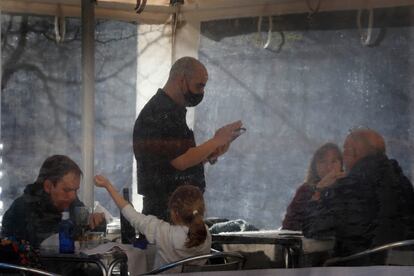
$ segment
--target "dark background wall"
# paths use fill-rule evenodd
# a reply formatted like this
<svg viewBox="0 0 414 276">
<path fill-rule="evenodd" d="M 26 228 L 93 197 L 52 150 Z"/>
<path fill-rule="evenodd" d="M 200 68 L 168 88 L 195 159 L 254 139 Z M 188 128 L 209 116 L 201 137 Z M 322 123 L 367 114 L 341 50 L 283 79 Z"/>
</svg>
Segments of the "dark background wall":
<svg viewBox="0 0 414 276">
<path fill-rule="evenodd" d="M 210 77 L 204 102 L 196 110 L 195 130 L 199 141 L 207 140 L 219 126 L 241 118 L 248 132 L 234 142 L 228 153 L 216 165 L 207 167 L 207 187 L 206 194 L 208 215 L 233 219 L 241 218 L 261 228 L 274 228 L 280 226 L 286 208 L 296 189 L 303 181 L 311 155 L 318 146 L 329 141 L 337 143 L 341 146 L 349 129 L 358 126 L 364 126 L 377 130 L 385 136 L 389 155 L 399 160 L 405 172 L 411 177 L 413 151 L 412 104 L 414 93 L 413 73 L 414 69 L 414 13 L 412 8 L 374 10 L 373 46 L 367 48 L 361 44 L 356 22 L 357 11 L 315 14 L 310 22 L 305 14 L 273 17 L 273 29 L 271 46 L 267 49 L 261 48 L 257 36 L 257 18 L 215 21 L 202 24 L 202 36 L 199 57 L 207 66 Z M 265 17 L 262 28 L 265 39 L 268 23 Z M 367 21 L 365 12 L 363 24 Z"/>
</svg>

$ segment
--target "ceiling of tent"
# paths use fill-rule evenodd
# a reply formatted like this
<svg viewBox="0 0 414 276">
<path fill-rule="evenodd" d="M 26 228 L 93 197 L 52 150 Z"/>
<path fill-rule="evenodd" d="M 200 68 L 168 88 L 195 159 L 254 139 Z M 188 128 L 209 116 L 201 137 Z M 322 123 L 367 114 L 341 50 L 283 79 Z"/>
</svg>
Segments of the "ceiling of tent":
<svg viewBox="0 0 414 276">
<path fill-rule="evenodd" d="M 163 23 L 167 22 L 173 13 L 179 12 L 184 20 L 195 20 L 206 21 L 231 18 L 302 13 L 317 11 L 354 10 L 358 9 L 381 8 L 414 5 L 414 0 L 185 0 L 183 5 L 170 5 L 170 0 L 148 0 L 144 1 L 134 0 L 96 0 L 96 18 L 102 18 L 129 21 L 133 21 L 152 24 Z M 0 8 L 3 12 L 10 13 L 44 15 L 71 17 L 80 17 L 81 11 L 81 0 L 0 0 Z M 137 14 L 135 10 L 137 2 L 141 2 L 142 13 Z M 171 0 L 171 2 L 180 2 L 180 0 Z M 142 5 L 143 1 L 147 4 Z"/>
</svg>

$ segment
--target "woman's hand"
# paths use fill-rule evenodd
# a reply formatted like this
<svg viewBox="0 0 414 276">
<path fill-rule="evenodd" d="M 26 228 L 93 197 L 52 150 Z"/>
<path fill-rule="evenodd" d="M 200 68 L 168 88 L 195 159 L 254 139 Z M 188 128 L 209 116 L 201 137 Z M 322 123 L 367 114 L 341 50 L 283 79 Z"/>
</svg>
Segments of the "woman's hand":
<svg viewBox="0 0 414 276">
<path fill-rule="evenodd" d="M 111 186 L 111 182 L 105 177 L 102 175 L 97 175 L 94 177 L 95 185 L 95 186 L 105 188 L 109 188 L 107 187 Z"/>
<path fill-rule="evenodd" d="M 316 185 L 316 188 L 321 189 L 331 186 L 334 183 L 339 179 L 345 177 L 345 172 L 341 171 L 339 167 L 338 167 L 329 172 L 326 176 L 322 178 L 320 182 Z"/>
</svg>

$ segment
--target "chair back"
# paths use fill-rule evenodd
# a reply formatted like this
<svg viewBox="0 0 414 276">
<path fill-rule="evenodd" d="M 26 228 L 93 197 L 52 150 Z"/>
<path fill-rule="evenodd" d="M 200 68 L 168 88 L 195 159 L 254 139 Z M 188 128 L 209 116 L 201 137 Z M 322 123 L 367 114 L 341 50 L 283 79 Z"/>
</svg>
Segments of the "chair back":
<svg viewBox="0 0 414 276">
<path fill-rule="evenodd" d="M 404 240 L 386 244 L 373 248 L 356 253 L 348 256 L 342 257 L 337 257 L 329 259 L 324 263 L 324 266 L 334 266 L 353 265 L 351 266 L 360 265 L 399 265 L 403 266 L 405 265 L 410 266 L 414 264 L 414 240 Z M 369 260 L 370 256 L 375 263 L 366 264 L 366 260 Z"/>
<path fill-rule="evenodd" d="M 244 257 L 240 253 L 234 252 L 216 252 L 218 251 L 208 254 L 200 255 L 186 258 L 178 261 L 166 264 L 143 275 L 153 275 L 158 274 L 178 266 L 182 266 L 182 272 L 210 271 L 238 270 L 242 268 L 244 261 Z M 202 265 L 197 265 L 191 264 L 202 260 L 206 260 L 206 264 Z"/>
<path fill-rule="evenodd" d="M 240 257 L 239 255 L 228 255 L 224 251 L 223 254 L 217 253 L 214 257 L 212 256 L 207 260 L 206 264 L 201 265 L 189 264 L 182 264 L 182 272 L 197 272 L 220 271 L 224 271 L 239 270 L 243 267 L 244 257 Z"/>
</svg>

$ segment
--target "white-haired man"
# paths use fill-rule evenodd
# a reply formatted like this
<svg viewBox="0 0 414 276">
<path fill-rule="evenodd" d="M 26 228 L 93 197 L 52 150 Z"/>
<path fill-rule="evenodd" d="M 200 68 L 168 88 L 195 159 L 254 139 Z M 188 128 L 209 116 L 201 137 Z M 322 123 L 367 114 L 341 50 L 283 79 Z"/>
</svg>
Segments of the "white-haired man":
<svg viewBox="0 0 414 276">
<path fill-rule="evenodd" d="M 304 231 L 305 236 L 315 238 L 334 236 L 336 241 L 335 248 L 335 256 L 345 256 L 377 246 L 412 237 L 414 198 L 414 194 L 412 185 L 408 178 L 404 175 L 397 161 L 387 158 L 384 138 L 375 131 L 368 129 L 358 129 L 350 132 L 344 143 L 343 161 L 347 172 L 347 176 L 338 180 L 334 185 L 319 192 L 320 198 L 312 202 L 315 211 L 310 214 L 305 224 Z M 377 259 L 362 260 L 367 264 L 377 264 L 381 262 L 382 255 Z"/>
</svg>

